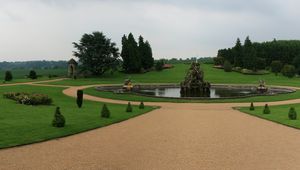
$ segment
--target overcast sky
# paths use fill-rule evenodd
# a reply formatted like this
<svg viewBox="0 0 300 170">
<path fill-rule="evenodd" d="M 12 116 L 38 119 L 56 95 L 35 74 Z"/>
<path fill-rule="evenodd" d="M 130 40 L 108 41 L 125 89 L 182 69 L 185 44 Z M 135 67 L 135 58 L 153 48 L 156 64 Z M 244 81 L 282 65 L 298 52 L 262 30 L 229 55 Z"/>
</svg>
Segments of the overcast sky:
<svg viewBox="0 0 300 170">
<path fill-rule="evenodd" d="M 184 58 L 195 56 L 215 56 L 218 49 L 233 46 L 237 36 L 244 40 L 248 34 L 252 41 L 265 41 L 275 39 L 300 39 L 300 0 L 171 0 L 73 0 L 0 0 L 0 61 L 31 60 L 66 60 L 72 57 L 73 46 L 71 42 L 77 42 L 84 33 L 90 33 L 94 31 L 101 31 L 120 46 L 122 35 L 131 32 L 137 37 L 141 35 L 151 43 L 155 58 L 168 57 L 166 58 L 180 57 Z"/>
</svg>

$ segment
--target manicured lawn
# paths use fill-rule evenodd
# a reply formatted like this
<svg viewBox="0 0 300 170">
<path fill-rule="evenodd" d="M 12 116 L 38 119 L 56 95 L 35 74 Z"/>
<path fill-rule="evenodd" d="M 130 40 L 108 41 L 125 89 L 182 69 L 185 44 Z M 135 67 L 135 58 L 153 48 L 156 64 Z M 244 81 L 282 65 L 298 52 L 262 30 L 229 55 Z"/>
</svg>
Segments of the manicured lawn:
<svg viewBox="0 0 300 170">
<path fill-rule="evenodd" d="M 2 96 L 4 92 L 34 92 L 48 94 L 54 101 L 53 105 L 49 106 L 30 106 L 18 104 L 11 100 L 0 97 L 1 108 L 0 111 L 0 148 L 3 148 L 32 143 L 70 135 L 96 128 L 105 126 L 131 118 L 153 110 L 153 107 L 147 107 L 143 110 L 138 109 L 138 106 L 133 106 L 133 113 L 125 113 L 126 105 L 108 104 L 108 107 L 111 112 L 111 118 L 107 119 L 101 118 L 100 113 L 103 103 L 88 101 L 84 101 L 83 108 L 78 109 L 74 98 L 68 97 L 62 94 L 63 88 L 55 87 L 43 87 L 24 85 L 19 85 L 15 86 L 0 87 L 0 95 Z M 53 119 L 55 109 L 58 105 L 61 109 L 61 113 L 66 117 L 66 126 L 63 128 L 57 128 L 50 126 Z"/>
<path fill-rule="evenodd" d="M 287 94 L 281 94 L 273 96 L 259 96 L 243 98 L 233 99 L 222 99 L 202 100 L 185 100 L 173 99 L 159 98 L 142 96 L 131 94 L 116 94 L 112 92 L 97 91 L 93 86 L 92 88 L 88 88 L 84 90 L 84 93 L 87 94 L 100 97 L 114 99 L 119 100 L 134 101 L 155 102 L 179 102 L 177 103 L 184 102 L 192 102 L 190 103 L 197 102 L 210 103 L 215 102 L 219 103 L 240 102 L 265 102 L 270 101 L 268 102 L 275 101 L 279 101 L 300 98 L 300 92 L 299 90 L 293 93 Z"/>
<path fill-rule="evenodd" d="M 145 83 L 180 83 L 184 78 L 189 67 L 189 65 L 185 64 L 176 64 L 174 68 L 161 71 L 161 72 L 156 71 L 152 71 L 144 74 L 126 74 L 118 72 L 114 73 L 113 75 L 107 74 L 97 78 L 90 78 L 73 80 L 71 79 L 58 82 L 53 82 L 49 84 L 72 85 L 77 86 L 81 85 L 102 84 L 123 84 L 124 80 L 128 78 L 132 80 L 134 84 Z M 225 72 L 222 70 L 213 68 L 212 65 L 202 64 L 202 67 L 204 71 L 204 79 L 214 84 L 258 84 L 259 80 L 264 80 L 269 85 L 276 85 L 295 86 L 300 87 L 300 78 L 288 78 L 281 75 L 275 76 L 273 73 L 264 75 L 245 75 L 240 73 L 234 72 Z"/>
<path fill-rule="evenodd" d="M 53 77 L 52 79 L 66 76 L 67 74 L 67 69 L 34 69 L 39 76 L 38 79 L 34 80 L 29 79 L 25 76 L 29 74 L 30 69 L 14 69 L 12 70 L 11 71 L 13 76 L 13 80 L 12 81 L 4 82 L 5 72 L 7 70 L 0 70 L 0 84 L 4 84 L 18 83 L 29 82 L 38 81 L 49 80 L 49 75 L 55 75 L 59 77 Z"/>
<path fill-rule="evenodd" d="M 300 104 L 290 104 L 292 105 L 287 105 L 269 106 L 272 114 L 263 114 L 263 108 L 265 107 L 255 107 L 255 110 L 250 112 L 249 107 L 248 107 L 241 108 L 237 109 L 248 114 L 262 118 L 268 120 L 285 125 L 296 128 L 300 129 L 300 122 L 299 118 Z M 290 107 L 294 107 L 298 112 L 298 116 L 297 120 L 291 120 L 288 118 L 288 114 Z"/>
</svg>

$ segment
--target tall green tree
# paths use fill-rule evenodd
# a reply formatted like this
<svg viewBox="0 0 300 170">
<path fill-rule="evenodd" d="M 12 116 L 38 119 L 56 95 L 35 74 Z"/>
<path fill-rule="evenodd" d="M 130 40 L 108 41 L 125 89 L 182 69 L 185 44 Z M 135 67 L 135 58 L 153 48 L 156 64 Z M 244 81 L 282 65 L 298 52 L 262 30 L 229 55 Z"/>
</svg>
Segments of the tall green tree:
<svg viewBox="0 0 300 170">
<path fill-rule="evenodd" d="M 144 61 L 143 66 L 145 69 L 149 69 L 153 67 L 154 63 L 154 60 L 151 46 L 149 42 L 147 40 L 145 43 L 145 54 L 146 54 L 144 58 Z"/>
<path fill-rule="evenodd" d="M 233 48 L 234 62 L 234 66 L 239 67 L 243 67 L 243 49 L 240 39 L 238 38 L 234 47 Z"/>
<path fill-rule="evenodd" d="M 142 66 L 145 70 L 147 70 L 153 67 L 154 63 L 154 59 L 152 55 L 152 50 L 149 42 L 148 41 L 144 42 L 144 39 L 141 35 L 139 38 L 138 48 L 140 57 L 141 58 Z"/>
<path fill-rule="evenodd" d="M 94 75 L 101 75 L 108 71 L 115 71 L 117 68 L 119 64 L 119 53 L 115 43 L 113 42 L 108 38 L 101 32 L 94 32 L 91 34 L 84 34 L 78 43 L 73 42 L 74 47 L 78 50 L 74 52 L 74 54 L 79 60 L 82 65 L 81 66 L 82 71 L 88 71 L 92 73 Z"/>
<path fill-rule="evenodd" d="M 248 35 L 247 38 L 246 37 L 243 49 L 243 64 L 244 68 L 255 70 L 256 70 L 255 62 L 252 62 L 256 60 L 256 52 Z"/>
<path fill-rule="evenodd" d="M 132 73 L 136 73 L 140 72 L 142 67 L 142 63 L 141 59 L 139 55 L 138 46 L 137 42 L 136 42 L 132 33 L 130 33 L 127 38 L 127 39 L 122 39 L 122 48 L 121 56 L 123 60 L 123 68 L 125 72 Z M 124 40 L 124 43 L 123 41 Z"/>
</svg>

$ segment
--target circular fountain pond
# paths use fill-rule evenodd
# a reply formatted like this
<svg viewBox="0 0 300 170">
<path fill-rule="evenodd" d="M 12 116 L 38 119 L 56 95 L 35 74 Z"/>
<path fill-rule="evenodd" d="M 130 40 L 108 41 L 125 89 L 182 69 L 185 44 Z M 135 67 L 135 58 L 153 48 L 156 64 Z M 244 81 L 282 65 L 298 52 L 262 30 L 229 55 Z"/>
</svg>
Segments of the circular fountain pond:
<svg viewBox="0 0 300 170">
<path fill-rule="evenodd" d="M 294 92 L 294 90 L 285 88 L 269 87 L 267 92 L 261 93 L 257 91 L 257 87 L 253 86 L 244 86 L 222 85 L 212 85 L 210 89 L 210 94 L 192 93 L 188 96 L 181 96 L 180 90 L 180 86 L 176 85 L 138 85 L 133 87 L 133 91 L 127 91 L 121 88 L 123 86 L 106 86 L 96 87 L 97 90 L 102 91 L 110 91 L 116 93 L 130 93 L 138 95 L 153 97 L 166 98 L 189 99 L 202 99 L 235 98 L 250 97 L 255 96 L 272 95 L 288 93 Z"/>
</svg>

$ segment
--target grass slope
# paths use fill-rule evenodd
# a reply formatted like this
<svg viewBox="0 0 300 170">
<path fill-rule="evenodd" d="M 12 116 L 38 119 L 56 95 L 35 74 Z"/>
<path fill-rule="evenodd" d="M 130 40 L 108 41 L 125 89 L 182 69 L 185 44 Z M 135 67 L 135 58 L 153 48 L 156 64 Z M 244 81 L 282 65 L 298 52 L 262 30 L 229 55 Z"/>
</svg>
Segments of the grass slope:
<svg viewBox="0 0 300 170">
<path fill-rule="evenodd" d="M 299 129 L 300 129 L 300 122 L 299 118 L 300 104 L 292 104 L 290 105 L 285 105 L 273 106 L 269 106 L 271 111 L 271 114 L 263 114 L 263 108 L 265 107 L 255 107 L 255 110 L 250 112 L 249 107 L 238 108 L 239 111 L 255 116 L 268 120 L 281 124 Z M 288 118 L 288 114 L 290 107 L 294 107 L 298 112 L 298 116 L 297 120 L 291 120 Z M 250 107 L 250 104 L 249 105 Z"/>
<path fill-rule="evenodd" d="M 64 88 L 52 87 L 40 87 L 25 85 L 18 85 L 20 86 L 0 87 L 0 95 L 3 95 L 3 92 L 35 92 L 47 94 L 54 100 L 54 104 L 51 106 L 29 106 L 18 104 L 11 100 L 0 97 L 1 108 L 0 111 L 0 148 L 3 148 L 32 143 L 70 135 L 96 128 L 105 126 L 131 118 L 152 110 L 154 107 L 147 107 L 143 110 L 138 109 L 138 106 L 133 106 L 133 113 L 125 113 L 126 105 L 107 104 L 107 105 L 111 112 L 111 118 L 108 119 L 100 118 L 100 112 L 102 107 L 102 103 L 89 101 L 84 101 L 83 108 L 78 109 L 74 98 L 68 97 L 62 94 L 61 92 Z M 55 128 L 50 125 L 53 119 L 56 106 L 60 106 L 62 114 L 66 117 L 66 126 L 63 128 Z"/>
<path fill-rule="evenodd" d="M 156 71 L 152 71 L 144 74 L 126 74 L 117 72 L 112 75 L 110 74 L 106 74 L 100 77 L 96 78 L 91 78 L 72 80 L 71 79 L 58 82 L 53 82 L 50 84 L 69 85 L 80 86 L 80 85 L 103 84 L 122 84 L 126 78 L 131 78 L 134 84 L 143 83 L 179 83 L 183 80 L 188 69 L 190 65 L 184 64 L 175 64 L 175 68 L 171 69 L 164 70 L 160 72 Z M 214 84 L 220 83 L 229 84 L 258 84 L 258 80 L 265 80 L 268 85 L 276 85 L 295 86 L 300 87 L 300 78 L 288 78 L 281 75 L 275 76 L 274 74 L 258 75 L 245 75 L 240 73 L 234 72 L 224 72 L 224 70 L 216 69 L 211 65 L 205 64 L 201 64 L 204 71 L 204 79 Z"/>
</svg>

